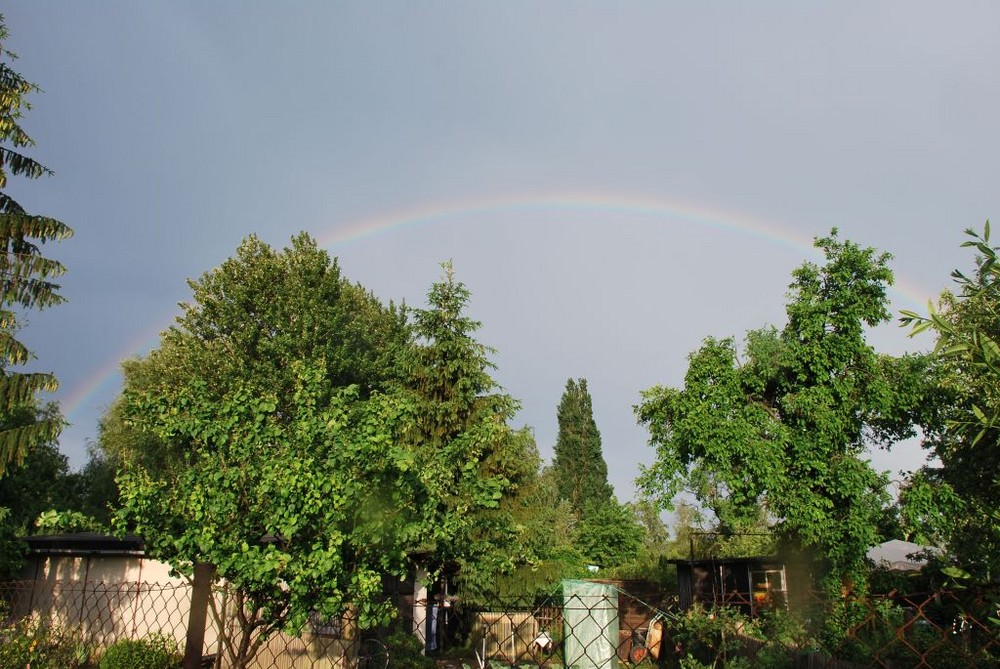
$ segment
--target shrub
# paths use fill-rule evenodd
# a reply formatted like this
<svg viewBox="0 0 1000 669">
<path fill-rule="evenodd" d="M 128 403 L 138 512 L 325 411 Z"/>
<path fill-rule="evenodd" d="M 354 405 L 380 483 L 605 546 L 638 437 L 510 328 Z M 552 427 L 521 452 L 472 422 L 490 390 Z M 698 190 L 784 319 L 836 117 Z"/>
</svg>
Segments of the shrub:
<svg viewBox="0 0 1000 669">
<path fill-rule="evenodd" d="M 389 669 L 435 669 L 436 663 L 433 659 L 423 654 L 423 643 L 413 634 L 407 631 L 404 625 L 397 622 L 392 632 L 386 639 L 389 657 Z"/>
<path fill-rule="evenodd" d="M 146 638 L 135 640 L 124 639 L 116 642 L 106 649 L 99 662 L 99 669 L 177 669 L 181 666 L 182 658 L 178 652 L 176 642 L 171 638 L 157 633 Z"/>
<path fill-rule="evenodd" d="M 73 633 L 46 625 L 38 621 L 23 619 L 14 623 L 0 626 L 0 669 L 22 669 L 29 666 L 33 669 L 75 669 L 88 666 L 90 655 L 90 647 L 80 641 Z"/>
</svg>

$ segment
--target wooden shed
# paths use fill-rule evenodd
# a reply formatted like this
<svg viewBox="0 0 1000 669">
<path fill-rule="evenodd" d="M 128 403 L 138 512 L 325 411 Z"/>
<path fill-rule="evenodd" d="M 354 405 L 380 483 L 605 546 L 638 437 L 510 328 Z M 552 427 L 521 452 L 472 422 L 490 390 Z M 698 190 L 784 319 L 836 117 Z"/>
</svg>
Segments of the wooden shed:
<svg viewBox="0 0 1000 669">
<path fill-rule="evenodd" d="M 788 606 L 788 574 L 784 562 L 776 557 L 742 557 L 738 558 L 710 558 L 691 560 L 686 559 L 670 560 L 677 568 L 679 604 L 685 610 L 696 604 L 707 606 L 729 606 L 737 608 L 747 615 L 754 616 L 767 609 Z"/>
</svg>

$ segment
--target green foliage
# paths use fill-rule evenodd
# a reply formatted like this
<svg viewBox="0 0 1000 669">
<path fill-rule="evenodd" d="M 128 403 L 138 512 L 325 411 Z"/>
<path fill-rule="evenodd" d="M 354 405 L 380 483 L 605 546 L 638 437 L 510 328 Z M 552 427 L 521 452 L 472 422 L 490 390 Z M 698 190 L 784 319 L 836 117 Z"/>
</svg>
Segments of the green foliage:
<svg viewBox="0 0 1000 669">
<path fill-rule="evenodd" d="M 591 397 L 588 390 L 586 379 L 569 379 L 559 405 L 557 415 L 559 429 L 552 467 L 556 474 L 560 498 L 568 500 L 577 516 L 582 517 L 588 508 L 601 506 L 612 499 L 612 490 L 607 480 L 607 466 L 602 453 L 601 437 L 593 417 Z"/>
<path fill-rule="evenodd" d="M 672 638 L 682 659 L 681 666 L 690 667 L 710 667 L 733 666 L 734 662 L 742 664 L 740 654 L 746 647 L 746 634 L 751 625 L 750 620 L 734 609 L 726 607 L 718 607 L 708 610 L 696 605 L 673 621 Z"/>
<path fill-rule="evenodd" d="M 166 478 L 139 468 L 126 470 L 119 479 L 122 505 L 116 516 L 118 527 L 134 530 L 145 538 L 148 553 L 189 574 L 194 562 L 209 562 L 233 590 L 248 622 L 227 649 L 237 667 L 249 660 L 267 635 L 280 628 L 299 630 L 313 611 L 325 616 L 339 616 L 351 607 L 363 628 L 383 623 L 389 613 L 381 592 L 382 575 L 404 576 L 407 551 L 423 539 L 428 523 L 416 501 L 428 498 L 411 451 L 400 438 L 411 420 L 411 408 L 400 398 L 375 394 L 361 401 L 353 387 L 330 392 L 322 370 L 296 364 L 299 381 L 294 397 L 294 413 L 279 411 L 277 398 L 246 389 L 232 391 L 219 400 L 202 383 L 191 384 L 172 398 L 148 394 L 128 394 L 136 422 L 165 440 L 182 439 L 187 445 L 186 464 Z"/>
<path fill-rule="evenodd" d="M 96 519 L 78 511 L 59 511 L 51 509 L 40 513 L 34 524 L 36 534 L 59 534 L 81 532 L 107 532 L 109 528 Z"/>
<path fill-rule="evenodd" d="M 532 440 L 532 453 L 523 460 L 534 472 L 520 481 L 516 489 L 504 498 L 500 508 L 514 533 L 503 535 L 507 540 L 494 542 L 493 555 L 468 568 L 464 568 L 459 575 L 459 585 L 463 600 L 485 605 L 494 604 L 497 598 L 507 600 L 549 595 L 564 578 L 580 578 L 586 575 L 586 561 L 573 542 L 573 532 L 577 522 L 568 501 L 560 500 L 551 468 L 538 470 L 541 460 Z"/>
<path fill-rule="evenodd" d="M 17 372 L 10 367 L 26 364 L 34 355 L 16 336 L 20 311 L 47 308 L 63 301 L 53 280 L 66 271 L 59 262 L 42 256 L 40 246 L 46 242 L 66 239 L 72 235 L 72 229 L 52 218 L 28 213 L 9 195 L 7 182 L 9 175 L 35 179 L 52 172 L 22 152 L 35 143 L 20 124 L 23 114 L 32 107 L 26 98 L 40 89 L 12 69 L 10 63 L 16 56 L 4 47 L 9 33 L 0 15 L 0 156 L 0 416 L 5 416 L 35 405 L 37 392 L 54 391 L 59 384 L 53 374 Z M 9 464 L 22 461 L 32 447 L 56 440 L 64 422 L 56 413 L 38 415 L 35 421 L 9 423 L 0 428 L 0 476 Z"/>
<path fill-rule="evenodd" d="M 928 329 L 936 334 L 934 379 L 940 398 L 935 406 L 937 413 L 928 416 L 924 426 L 925 445 L 940 460 L 941 468 L 927 467 L 921 475 L 925 483 L 933 484 L 939 493 L 935 498 L 918 497 L 922 513 L 948 522 L 945 532 L 950 552 L 981 578 L 994 579 L 1000 568 L 1000 519 L 997 514 L 1000 503 L 1000 481 L 996 474 L 1000 465 L 1000 352 L 997 346 L 997 333 L 1000 329 L 1000 269 L 997 252 L 990 239 L 990 229 L 988 221 L 981 234 L 966 229 L 969 239 L 961 245 L 975 251 L 974 270 L 970 275 L 956 269 L 951 274 L 958 288 L 957 293 L 944 292 L 936 309 L 931 303 L 928 316 L 903 311 L 902 324 L 911 326 L 913 335 Z"/>
<path fill-rule="evenodd" d="M 415 401 L 414 424 L 406 439 L 413 447 L 416 468 L 427 491 L 423 513 L 429 519 L 427 543 L 423 546 L 433 571 L 450 561 L 461 563 L 465 572 L 479 571 L 484 579 L 515 568 L 521 560 L 511 550 L 517 545 L 517 529 L 513 522 L 513 509 L 502 501 L 533 476 L 537 468 L 537 454 L 530 433 L 514 433 L 508 425 L 518 407 L 516 401 L 498 388 L 490 373 L 494 366 L 487 356 L 493 351 L 473 338 L 481 324 L 464 314 L 470 295 L 466 285 L 456 280 L 450 263 L 443 264 L 444 278 L 433 285 L 427 295 L 428 309 L 412 309 L 415 343 L 407 362 L 407 384 Z"/>
<path fill-rule="evenodd" d="M 926 468 L 909 477 L 900 491 L 898 506 L 899 510 L 899 523 L 904 533 L 904 539 L 921 545 L 938 546 L 946 546 L 958 521 L 968 515 L 963 501 L 947 481 L 942 479 L 940 471 L 930 468 Z"/>
<path fill-rule="evenodd" d="M 38 444 L 28 452 L 22 462 L 11 465 L 0 479 L 0 536 L 0 577 L 15 577 L 22 567 L 25 548 L 22 537 L 33 532 L 35 519 L 46 510 L 58 508 L 71 512 L 79 506 L 81 494 L 80 480 L 77 474 L 70 473 L 67 460 L 54 443 L 45 442 Z M 28 422 L 34 421 L 37 411 L 25 406 L 17 412 L 8 416 L 9 419 Z"/>
<path fill-rule="evenodd" d="M 17 578 L 24 564 L 24 560 L 27 550 L 27 546 L 21 538 L 21 528 L 10 520 L 11 509 L 0 507 L 0 581 L 11 580 Z"/>
<path fill-rule="evenodd" d="M 672 621 L 674 637 L 682 654 L 681 666 L 698 667 L 749 667 L 775 669 L 796 667 L 796 657 L 816 651 L 821 647 L 802 620 L 782 609 L 768 611 L 752 619 L 729 607 L 704 608 L 696 606 Z"/>
<path fill-rule="evenodd" d="M 822 267 L 808 262 L 794 272 L 787 307 L 788 324 L 780 331 L 770 327 L 749 333 L 741 352 L 732 339 L 708 339 L 691 357 L 683 389 L 656 387 L 647 391 L 636 410 L 657 450 L 656 461 L 641 476 L 641 486 L 666 504 L 686 485 L 716 516 L 724 533 L 737 533 L 758 523 L 763 508 L 783 537 L 822 556 L 836 582 L 849 576 L 861 578 L 864 552 L 879 539 L 877 523 L 887 502 L 885 477 L 872 470 L 864 451 L 874 441 L 884 445 L 913 431 L 904 405 L 909 399 L 890 390 L 911 380 L 887 376 L 884 360 L 865 343 L 864 329 L 888 319 L 886 289 L 892 280 L 887 256 L 838 239 L 835 233 L 816 242 L 827 260 Z"/>
<path fill-rule="evenodd" d="M 15 622 L 0 625 L 0 669 L 82 669 L 90 666 L 91 647 L 78 639 L 76 634 L 52 627 L 35 620 L 23 619 Z"/>
<path fill-rule="evenodd" d="M 428 556 L 433 571 L 451 560 L 476 567 L 509 565 L 516 560 L 496 547 L 514 545 L 517 534 L 506 499 L 534 469 L 533 439 L 506 426 L 517 406 L 510 397 L 495 390 L 485 349 L 471 336 L 477 325 L 461 313 L 469 292 L 450 275 L 429 291 L 430 309 L 415 311 L 412 335 L 400 313 L 341 278 L 335 264 L 304 234 L 280 255 L 252 237 L 242 244 L 235 257 L 192 284 L 196 298 L 148 358 L 126 364 L 124 394 L 103 425 L 102 443 L 109 458 L 121 464 L 116 528 L 143 535 L 149 555 L 166 561 L 182 574 L 191 574 L 194 563 L 212 563 L 241 611 L 239 630 L 222 644 L 229 663 L 245 667 L 268 635 L 279 629 L 298 631 L 312 612 L 329 617 L 351 613 L 362 629 L 384 624 L 393 612 L 383 596 L 382 580 L 404 577 L 414 554 Z"/>
<path fill-rule="evenodd" d="M 10 467 L 0 482 L 0 507 L 10 509 L 9 521 L 20 533 L 26 533 L 40 513 L 48 509 L 63 508 L 74 503 L 76 495 L 76 482 L 69 470 L 68 460 L 53 442 L 40 443 L 29 452 L 23 461 Z M 24 419 L 30 421 L 33 412 L 26 411 Z"/>
<path fill-rule="evenodd" d="M 401 354 L 408 340 L 403 314 L 393 306 L 384 307 L 373 295 L 342 277 L 338 264 L 305 233 L 292 238 L 290 246 L 278 252 L 252 235 L 241 243 L 234 256 L 190 284 L 194 301 L 183 304 L 175 325 L 161 335 L 160 346 L 146 357 L 122 363 L 127 391 L 170 395 L 193 383 L 202 384 L 206 393 L 219 399 L 236 388 L 275 396 L 279 415 L 292 412 L 296 388 L 295 363 L 305 361 L 322 369 L 324 379 L 332 389 L 355 385 L 361 397 L 399 385 L 402 375 Z M 152 471 L 164 469 L 183 462 L 184 442 L 164 439 L 149 431 L 136 430 L 127 418 L 124 400 L 120 398 L 102 419 L 100 445 L 104 455 L 115 465 L 136 464 Z"/>
<path fill-rule="evenodd" d="M 670 553 L 673 545 L 668 527 L 660 515 L 660 510 L 656 504 L 648 499 L 626 504 L 633 516 L 633 521 L 639 528 L 641 543 L 633 557 L 612 569 L 610 578 L 629 579 L 640 579 L 657 584 L 664 591 L 671 591 L 677 588 L 676 567 L 666 562 L 669 557 L 681 557 Z"/>
<path fill-rule="evenodd" d="M 239 667 L 250 661 L 267 636 L 279 628 L 298 630 L 312 611 L 335 617 L 350 607 L 364 626 L 380 623 L 388 613 L 380 598 L 382 576 L 404 574 L 408 551 L 426 540 L 428 494 L 413 449 L 405 438 L 413 422 L 413 400 L 402 390 L 401 348 L 409 341 L 403 314 L 342 277 L 336 263 L 304 233 L 280 252 L 250 236 L 224 264 L 189 283 L 195 296 L 150 356 L 125 363 L 125 391 L 101 423 L 101 450 L 107 464 L 119 469 L 120 507 L 114 520 L 119 531 L 136 531 L 145 538 L 147 551 L 188 575 L 196 562 L 212 563 L 231 588 L 241 615 L 238 633 L 223 644 L 228 661 Z"/>
<path fill-rule="evenodd" d="M 115 481 L 117 465 L 92 443 L 88 448 L 89 454 L 88 461 L 80 471 L 71 475 L 71 479 L 75 486 L 76 492 L 73 508 L 92 518 L 104 527 L 110 527 L 111 509 L 117 505 L 118 489 Z"/>
<path fill-rule="evenodd" d="M 434 659 L 424 653 L 424 645 L 420 639 L 403 625 L 398 623 L 393 626 L 391 634 L 386 638 L 386 643 L 389 660 L 388 669 L 434 669 L 437 665 Z"/>
<path fill-rule="evenodd" d="M 588 562 L 602 567 L 613 568 L 636 559 L 643 542 L 643 533 L 632 510 L 627 506 L 617 503 L 614 499 L 588 508 L 574 530 L 574 544 Z"/>
<path fill-rule="evenodd" d="M 182 660 L 175 639 L 159 634 L 155 634 L 144 638 L 135 640 L 123 639 L 112 644 L 102 654 L 98 665 L 99 669 L 177 669 L 181 667 Z"/>
</svg>

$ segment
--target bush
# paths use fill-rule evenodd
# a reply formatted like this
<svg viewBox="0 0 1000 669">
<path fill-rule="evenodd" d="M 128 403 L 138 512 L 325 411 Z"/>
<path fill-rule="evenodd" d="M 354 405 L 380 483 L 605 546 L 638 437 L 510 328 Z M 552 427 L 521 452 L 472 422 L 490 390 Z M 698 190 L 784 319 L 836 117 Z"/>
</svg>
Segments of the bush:
<svg viewBox="0 0 1000 669">
<path fill-rule="evenodd" d="M 435 669 L 437 665 L 433 659 L 423 654 L 423 644 L 415 635 L 408 631 L 401 623 L 397 623 L 392 632 L 386 639 L 389 658 L 389 669 Z"/>
<path fill-rule="evenodd" d="M 99 662 L 99 669 L 177 669 L 181 666 L 182 658 L 177 649 L 176 641 L 159 633 L 145 638 L 136 640 L 124 639 L 116 642 L 106 649 Z"/>
<path fill-rule="evenodd" d="M 90 655 L 90 647 L 83 643 L 70 632 L 52 627 L 36 621 L 24 619 L 11 624 L 0 626 L 0 669 L 23 669 L 29 666 L 33 669 L 75 669 L 88 666 Z"/>
</svg>

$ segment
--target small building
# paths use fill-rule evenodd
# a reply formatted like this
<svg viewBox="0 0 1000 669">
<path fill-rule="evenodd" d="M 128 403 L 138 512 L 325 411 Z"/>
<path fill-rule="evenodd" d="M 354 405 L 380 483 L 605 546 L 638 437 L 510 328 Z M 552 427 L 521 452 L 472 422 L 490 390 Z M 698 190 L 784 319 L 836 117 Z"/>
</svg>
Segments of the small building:
<svg viewBox="0 0 1000 669">
<path fill-rule="evenodd" d="M 175 640 L 179 649 L 184 648 L 191 608 L 192 587 L 188 580 L 173 573 L 169 565 L 146 556 L 142 539 L 136 536 L 121 538 L 91 533 L 28 537 L 27 563 L 19 581 L 7 585 L 8 615 L 13 619 L 33 615 L 65 629 L 73 629 L 95 648 L 103 648 L 120 639 L 135 639 L 158 633 Z M 317 669 L 346 669 L 358 640 L 346 623 L 316 618 L 297 638 L 281 632 L 271 635 L 260 648 L 251 666 L 255 668 L 282 669 L 305 665 Z M 225 656 L 221 622 L 210 617 L 204 635 L 203 656 Z M 223 628 L 231 628 L 233 600 L 221 589 L 214 593 L 213 608 L 221 612 Z"/>
<path fill-rule="evenodd" d="M 668 561 L 676 565 L 678 582 L 679 602 L 682 609 L 687 609 L 697 604 L 708 607 L 717 606 L 727 606 L 737 608 L 746 615 L 755 616 L 765 610 L 788 606 L 788 571 L 783 561 L 776 557 L 738 557 L 734 558 L 677 559 Z"/>
<path fill-rule="evenodd" d="M 903 572 L 917 572 L 921 570 L 927 565 L 929 556 L 943 556 L 943 551 L 939 548 L 914 543 L 900 540 L 890 540 L 869 549 L 866 554 L 866 558 L 878 568 Z"/>
</svg>

